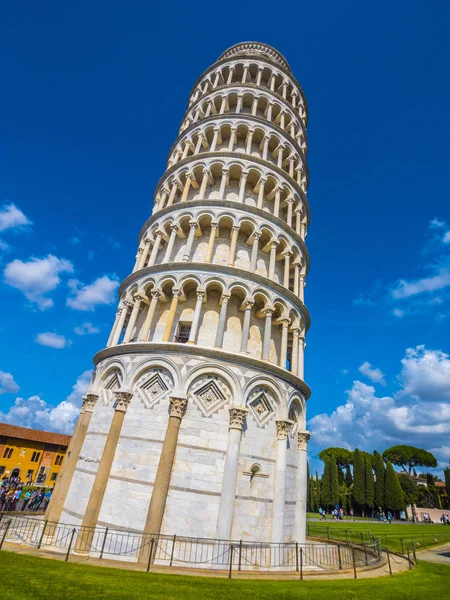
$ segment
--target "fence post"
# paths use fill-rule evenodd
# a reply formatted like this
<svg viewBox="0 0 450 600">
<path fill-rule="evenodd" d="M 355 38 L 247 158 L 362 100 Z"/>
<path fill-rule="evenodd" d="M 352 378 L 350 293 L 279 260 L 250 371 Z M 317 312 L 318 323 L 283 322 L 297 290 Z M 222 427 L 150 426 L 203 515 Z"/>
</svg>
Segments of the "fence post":
<svg viewBox="0 0 450 600">
<path fill-rule="evenodd" d="M 363 532 L 360 532 L 361 544 L 365 543 L 364 542 L 364 539 Z"/>
<path fill-rule="evenodd" d="M 239 542 L 239 555 L 238 566 L 238 570 L 241 571 L 241 567 L 242 549 L 242 544 L 243 546 L 242 538 Z"/>
<path fill-rule="evenodd" d="M 107 534 L 108 536 L 109 527 L 106 527 L 104 538 L 103 538 L 101 550 L 99 558 L 102 559 L 103 557 L 104 550 L 106 542 Z"/>
<path fill-rule="evenodd" d="M 300 550 L 300 580 L 303 580 L 303 547 L 301 547 Z"/>
<path fill-rule="evenodd" d="M 151 538 L 150 546 L 150 550 L 149 555 L 147 566 L 147 572 L 151 571 L 150 570 L 153 553 L 154 543 L 155 542 L 154 538 Z"/>
<path fill-rule="evenodd" d="M 352 549 L 352 557 L 353 567 L 354 575 L 354 579 L 357 579 L 356 563 L 355 558 L 355 551 L 353 547 Z"/>
<path fill-rule="evenodd" d="M 408 567 L 411 571 L 412 567 L 412 561 L 410 557 L 410 552 L 408 547 L 407 551 L 408 561 Z"/>
<path fill-rule="evenodd" d="M 339 543 L 337 546 L 338 553 L 339 569 L 342 570 L 342 564 L 341 551 L 341 547 Z"/>
<path fill-rule="evenodd" d="M 173 562 L 174 553 L 176 540 L 176 534 L 174 534 L 173 539 L 171 553 L 170 562 L 170 566 L 172 566 Z"/>
<path fill-rule="evenodd" d="M 327 530 L 328 540 L 330 540 L 330 528 L 328 525 Z"/>
<path fill-rule="evenodd" d="M 65 562 L 67 562 L 69 558 L 70 553 L 73 542 L 74 536 L 76 532 L 76 528 L 73 528 L 70 539 L 68 548 L 66 554 L 65 558 Z"/>
<path fill-rule="evenodd" d="M 233 544 L 230 544 L 230 551 L 229 549 L 230 554 L 229 571 L 228 578 L 231 579 L 232 577 L 232 569 L 233 555 L 233 551 L 234 549 Z"/>
<path fill-rule="evenodd" d="M 401 537 L 400 539 L 402 554 L 404 554 L 404 551 L 403 540 Z"/>
<path fill-rule="evenodd" d="M 10 519 L 7 523 L 5 528 L 4 533 L 0 542 L 0 550 L 1 550 L 6 537 L 7 533 L 12 521 L 12 519 Z"/>
<path fill-rule="evenodd" d="M 365 560 L 366 567 L 368 564 L 368 557 L 367 548 L 366 544 L 364 544 Z"/>
<path fill-rule="evenodd" d="M 391 566 L 390 553 L 388 548 L 386 548 L 387 555 L 389 568 L 390 575 L 392 575 L 392 570 Z"/>
<path fill-rule="evenodd" d="M 296 570 L 298 573 L 299 569 L 299 558 L 298 553 L 299 551 L 298 542 L 295 543 L 296 551 Z"/>
<path fill-rule="evenodd" d="M 46 519 L 44 522 L 44 526 L 40 537 L 37 545 L 37 549 L 40 549 L 44 536 L 48 521 Z"/>
</svg>

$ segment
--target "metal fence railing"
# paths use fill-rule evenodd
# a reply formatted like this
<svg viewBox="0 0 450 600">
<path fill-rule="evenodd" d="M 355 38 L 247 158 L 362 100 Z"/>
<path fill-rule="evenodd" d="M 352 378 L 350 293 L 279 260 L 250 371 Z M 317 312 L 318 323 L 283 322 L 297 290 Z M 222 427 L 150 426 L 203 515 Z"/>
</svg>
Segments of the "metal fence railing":
<svg viewBox="0 0 450 600">
<path fill-rule="evenodd" d="M 141 564 L 150 570 L 151 564 L 194 568 L 228 570 L 230 576 L 233 571 L 296 571 L 303 575 L 303 571 L 336 571 L 353 568 L 356 575 L 356 569 L 379 564 L 382 560 L 382 551 L 380 541 L 371 535 L 371 539 L 342 541 L 338 542 L 331 540 L 309 542 L 301 544 L 295 542 L 281 543 L 224 540 L 162 535 L 154 535 L 103 527 L 90 528 L 74 525 L 54 523 L 30 517 L 7 514 L 0 522 L 0 548 L 5 541 L 38 549 L 42 548 L 64 555 L 67 561 L 72 553 L 94 557 L 122 560 Z"/>
</svg>

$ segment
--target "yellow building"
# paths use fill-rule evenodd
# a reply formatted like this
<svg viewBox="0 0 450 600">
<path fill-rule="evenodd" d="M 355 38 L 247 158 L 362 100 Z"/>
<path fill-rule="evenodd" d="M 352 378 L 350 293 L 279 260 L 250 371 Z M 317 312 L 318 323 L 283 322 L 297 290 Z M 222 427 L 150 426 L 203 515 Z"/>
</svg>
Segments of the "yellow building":
<svg viewBox="0 0 450 600">
<path fill-rule="evenodd" d="M 67 435 L 20 427 L 3 423 L 0 423 L 0 478 L 19 476 L 23 482 L 29 482 L 34 485 L 53 486 L 64 461 L 68 446 L 71 438 Z"/>
</svg>

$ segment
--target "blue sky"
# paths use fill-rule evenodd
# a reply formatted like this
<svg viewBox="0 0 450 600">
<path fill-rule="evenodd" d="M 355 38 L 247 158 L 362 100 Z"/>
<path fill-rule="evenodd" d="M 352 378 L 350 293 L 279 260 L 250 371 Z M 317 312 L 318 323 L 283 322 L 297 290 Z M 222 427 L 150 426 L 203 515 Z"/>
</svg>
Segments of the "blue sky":
<svg viewBox="0 0 450 600">
<path fill-rule="evenodd" d="M 379 450 L 400 442 L 422 445 L 434 451 L 443 465 L 450 456 L 450 201 L 450 80 L 448 76 L 450 11 L 447 1 L 438 0 L 428 5 L 412 2 L 311 2 L 242 4 L 234 12 L 219 3 L 171 4 L 92 2 L 19 3 L 1 7 L 0 48 L 2 125 L 0 129 L 0 338 L 0 419 L 23 425 L 70 431 L 88 380 L 94 353 L 104 346 L 114 317 L 117 285 L 133 267 L 139 229 L 151 212 L 153 192 L 174 139 L 195 79 L 229 46 L 245 39 L 270 43 L 284 54 L 305 91 L 309 106 L 309 148 L 311 225 L 307 241 L 312 257 L 305 298 L 313 319 L 306 350 L 306 378 L 313 391 L 308 410 L 312 456 L 323 446 L 339 444 Z"/>
</svg>

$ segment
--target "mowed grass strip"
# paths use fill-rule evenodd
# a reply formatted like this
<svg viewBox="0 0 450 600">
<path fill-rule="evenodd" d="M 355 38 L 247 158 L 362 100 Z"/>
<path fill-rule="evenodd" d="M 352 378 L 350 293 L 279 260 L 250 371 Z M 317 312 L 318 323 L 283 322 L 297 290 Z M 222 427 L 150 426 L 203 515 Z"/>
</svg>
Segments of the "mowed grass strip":
<svg viewBox="0 0 450 600">
<path fill-rule="evenodd" d="M 396 575 L 362 580 L 282 581 L 234 580 L 134 572 L 117 569 L 69 563 L 2 551 L 0 555 L 0 595 L 3 600 L 84 600 L 88 599 L 131 600 L 139 599 L 190 600 L 223 600 L 231 598 L 267 600 L 275 598 L 286 600 L 294 599 L 335 600 L 382 600 L 393 598 L 397 600 L 422 600 L 432 597 L 448 598 L 450 575 L 450 567 L 422 562 L 413 570 Z"/>
<path fill-rule="evenodd" d="M 368 534 L 380 538 L 383 548 L 387 547 L 394 552 L 401 552 L 403 543 L 403 550 L 406 554 L 408 547 L 411 552 L 413 544 L 417 551 L 444 543 L 450 542 L 450 527 L 439 524 L 391 524 L 375 522 L 359 521 L 347 521 L 332 521 L 312 522 L 308 523 L 308 533 L 312 536 L 328 537 L 328 527 L 331 539 L 348 540 L 357 543 L 369 543 Z"/>
</svg>

